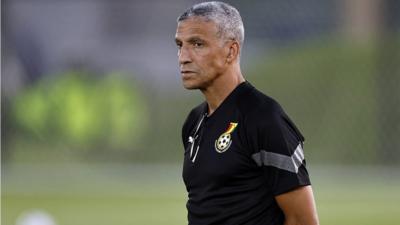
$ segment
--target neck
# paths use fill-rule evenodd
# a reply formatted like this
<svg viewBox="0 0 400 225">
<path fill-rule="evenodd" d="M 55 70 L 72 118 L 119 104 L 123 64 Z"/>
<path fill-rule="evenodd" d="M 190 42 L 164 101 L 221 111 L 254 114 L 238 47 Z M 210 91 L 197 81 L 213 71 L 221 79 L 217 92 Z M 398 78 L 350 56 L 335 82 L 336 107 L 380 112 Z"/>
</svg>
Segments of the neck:
<svg viewBox="0 0 400 225">
<path fill-rule="evenodd" d="M 239 68 L 238 70 L 230 72 L 223 74 L 213 81 L 213 83 L 205 89 L 201 90 L 208 104 L 208 115 L 211 115 L 220 105 L 231 92 L 241 83 L 245 81 L 243 77 Z"/>
</svg>

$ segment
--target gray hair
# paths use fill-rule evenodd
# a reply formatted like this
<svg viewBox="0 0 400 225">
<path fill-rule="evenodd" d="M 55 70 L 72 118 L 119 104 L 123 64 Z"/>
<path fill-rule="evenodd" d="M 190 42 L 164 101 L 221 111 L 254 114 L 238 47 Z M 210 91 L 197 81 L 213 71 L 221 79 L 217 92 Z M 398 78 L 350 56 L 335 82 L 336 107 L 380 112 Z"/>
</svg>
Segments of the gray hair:
<svg viewBox="0 0 400 225">
<path fill-rule="evenodd" d="M 227 3 L 216 1 L 211 2 L 205 2 L 197 4 L 186 10 L 182 15 L 178 17 L 177 22 L 183 21 L 192 17 L 201 17 L 208 21 L 212 21 L 217 24 L 219 31 L 220 35 L 227 38 L 237 40 L 242 47 L 244 39 L 244 28 L 243 24 L 242 19 L 237 9 Z"/>
</svg>

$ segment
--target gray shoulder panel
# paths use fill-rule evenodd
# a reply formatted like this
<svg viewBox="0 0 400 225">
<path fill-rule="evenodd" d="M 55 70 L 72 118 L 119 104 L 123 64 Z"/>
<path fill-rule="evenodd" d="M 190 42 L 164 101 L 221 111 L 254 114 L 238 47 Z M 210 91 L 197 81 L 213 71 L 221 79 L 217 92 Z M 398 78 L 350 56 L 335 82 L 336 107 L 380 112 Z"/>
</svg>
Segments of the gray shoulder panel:
<svg viewBox="0 0 400 225">
<path fill-rule="evenodd" d="M 304 158 L 304 154 L 301 143 L 299 144 L 293 154 L 290 156 L 285 155 L 267 151 L 265 150 L 259 150 L 261 151 L 252 155 L 253 160 L 257 163 L 258 166 L 271 166 L 284 170 L 294 173 L 298 173 L 298 168 L 302 165 Z"/>
</svg>

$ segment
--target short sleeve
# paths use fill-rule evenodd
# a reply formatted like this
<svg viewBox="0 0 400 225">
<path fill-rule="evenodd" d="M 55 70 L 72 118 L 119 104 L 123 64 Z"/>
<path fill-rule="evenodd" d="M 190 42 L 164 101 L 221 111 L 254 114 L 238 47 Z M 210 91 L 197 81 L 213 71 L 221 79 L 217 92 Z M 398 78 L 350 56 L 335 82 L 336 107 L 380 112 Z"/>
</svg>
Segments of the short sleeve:
<svg viewBox="0 0 400 225">
<path fill-rule="evenodd" d="M 252 130 L 250 133 L 250 144 L 252 147 L 252 158 L 257 165 L 262 169 L 268 184 L 275 196 L 292 190 L 298 187 L 303 186 L 310 185 L 310 181 L 307 169 L 303 148 L 304 137 L 282 109 L 278 105 L 271 109 L 254 117 L 257 121 L 253 120 Z"/>
</svg>

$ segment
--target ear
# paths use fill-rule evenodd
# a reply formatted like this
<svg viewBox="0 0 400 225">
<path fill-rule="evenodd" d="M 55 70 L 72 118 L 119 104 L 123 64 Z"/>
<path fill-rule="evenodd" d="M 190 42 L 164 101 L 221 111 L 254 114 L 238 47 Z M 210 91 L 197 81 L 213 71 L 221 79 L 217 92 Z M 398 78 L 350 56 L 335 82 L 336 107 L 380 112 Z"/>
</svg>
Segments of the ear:
<svg viewBox="0 0 400 225">
<path fill-rule="evenodd" d="M 226 61 L 229 63 L 233 62 L 238 58 L 240 49 L 239 43 L 236 41 L 234 41 L 230 44 L 229 49 L 229 50 Z"/>
</svg>

